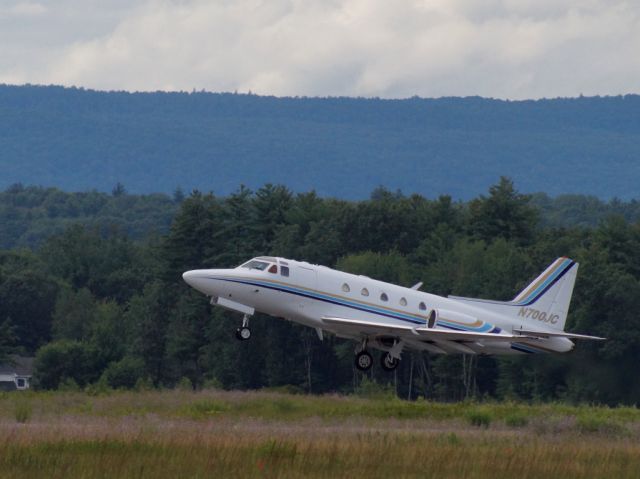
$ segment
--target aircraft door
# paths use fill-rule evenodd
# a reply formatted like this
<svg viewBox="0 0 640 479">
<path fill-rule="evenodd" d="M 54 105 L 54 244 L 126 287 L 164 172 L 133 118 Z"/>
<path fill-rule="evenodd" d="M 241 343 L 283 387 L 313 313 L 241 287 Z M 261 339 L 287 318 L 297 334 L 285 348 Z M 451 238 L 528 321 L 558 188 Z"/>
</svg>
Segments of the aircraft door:
<svg viewBox="0 0 640 479">
<path fill-rule="evenodd" d="M 313 314 L 313 308 L 316 302 L 309 296 L 313 296 L 317 286 L 317 272 L 313 268 L 298 266 L 295 270 L 295 283 L 300 286 L 301 293 L 307 293 L 308 295 L 298 296 L 300 313 L 306 316 Z"/>
</svg>

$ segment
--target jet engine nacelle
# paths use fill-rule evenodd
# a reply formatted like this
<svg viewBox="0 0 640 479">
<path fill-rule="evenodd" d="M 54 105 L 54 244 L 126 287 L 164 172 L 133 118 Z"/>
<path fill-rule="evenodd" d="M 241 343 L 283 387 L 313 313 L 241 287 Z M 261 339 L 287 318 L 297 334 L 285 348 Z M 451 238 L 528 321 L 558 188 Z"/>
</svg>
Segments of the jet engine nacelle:
<svg viewBox="0 0 640 479">
<path fill-rule="evenodd" d="M 449 320 L 456 323 L 460 323 L 466 326 L 478 326 L 478 318 L 462 313 L 443 309 L 439 309 L 436 314 L 438 319 Z"/>
</svg>

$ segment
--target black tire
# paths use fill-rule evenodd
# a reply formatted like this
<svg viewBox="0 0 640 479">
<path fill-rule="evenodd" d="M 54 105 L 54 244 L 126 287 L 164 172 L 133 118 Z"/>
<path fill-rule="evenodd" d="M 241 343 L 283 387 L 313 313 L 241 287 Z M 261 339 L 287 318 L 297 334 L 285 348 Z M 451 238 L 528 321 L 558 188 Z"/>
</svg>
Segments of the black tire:
<svg viewBox="0 0 640 479">
<path fill-rule="evenodd" d="M 235 332 L 235 336 L 237 340 L 241 341 L 243 340 L 240 334 L 240 328 L 238 328 Z"/>
<path fill-rule="evenodd" d="M 396 369 L 400 361 L 396 358 L 394 358 L 388 353 L 381 355 L 381 364 L 382 368 L 386 371 L 392 371 Z"/>
<path fill-rule="evenodd" d="M 237 335 L 240 340 L 245 341 L 250 339 L 251 335 L 251 330 L 247 327 L 242 327 L 237 330 Z"/>
<path fill-rule="evenodd" d="M 373 359 L 370 353 L 366 351 L 362 351 L 356 355 L 355 360 L 355 367 L 361 371 L 367 371 L 371 368 L 373 363 Z"/>
</svg>

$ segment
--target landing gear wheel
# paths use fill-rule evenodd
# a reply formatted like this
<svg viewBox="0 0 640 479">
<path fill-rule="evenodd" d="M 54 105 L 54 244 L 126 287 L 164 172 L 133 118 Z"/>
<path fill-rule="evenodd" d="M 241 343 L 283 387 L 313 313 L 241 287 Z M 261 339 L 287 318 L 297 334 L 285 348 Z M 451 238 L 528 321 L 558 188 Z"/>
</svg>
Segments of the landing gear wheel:
<svg viewBox="0 0 640 479">
<path fill-rule="evenodd" d="M 366 371 L 370 369 L 373 363 L 373 359 L 370 353 L 366 351 L 362 351 L 357 354 L 355 360 L 355 364 L 358 369 L 362 371 Z"/>
<path fill-rule="evenodd" d="M 237 329 L 235 334 L 237 339 L 243 341 L 249 340 L 251 336 L 251 330 L 247 327 L 242 327 Z"/>
<path fill-rule="evenodd" d="M 382 355 L 381 360 L 381 365 L 384 370 L 388 371 L 392 371 L 396 369 L 399 363 L 398 359 L 393 357 L 388 353 Z"/>
</svg>

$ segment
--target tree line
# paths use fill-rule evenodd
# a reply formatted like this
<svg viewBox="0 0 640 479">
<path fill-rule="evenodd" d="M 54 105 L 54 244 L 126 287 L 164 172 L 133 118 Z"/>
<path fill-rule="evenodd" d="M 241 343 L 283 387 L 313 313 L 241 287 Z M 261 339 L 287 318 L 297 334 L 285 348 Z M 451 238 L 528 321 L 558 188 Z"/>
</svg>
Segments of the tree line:
<svg viewBox="0 0 640 479">
<path fill-rule="evenodd" d="M 595 227 L 576 224 L 557 226 L 541 220 L 541 210 L 530 197 L 519 193 L 509 179 L 503 178 L 484 195 L 463 204 L 445 196 L 432 199 L 377 188 L 367 201 L 343 201 L 310 193 L 294 194 L 283 186 L 267 184 L 255 192 L 242 187 L 226 198 L 196 191 L 176 202 L 176 213 L 167 232 L 133 240 L 122 228 L 105 229 L 86 224 L 71 224 L 30 249 L 0 250 L 0 357 L 13 353 L 36 355 L 36 383 L 40 388 L 77 387 L 171 387 L 184 382 L 196 388 L 211 385 L 228 388 L 290 387 L 314 393 L 350 392 L 359 387 L 365 376 L 353 368 L 354 344 L 328 335 L 320 342 L 314 330 L 258 314 L 252 321 L 252 340 L 237 342 L 233 336 L 241 317 L 210 306 L 204 296 L 185 285 L 180 276 L 185 270 L 210 267 L 233 267 L 257 255 L 274 255 L 303 260 L 407 286 L 423 281 L 423 290 L 442 295 L 451 294 L 503 300 L 510 299 L 558 256 L 568 255 L 581 263 L 568 322 L 567 330 L 605 336 L 608 342 L 580 344 L 568 355 L 511 357 L 439 356 L 407 351 L 394 374 L 372 369 L 367 380 L 392 386 L 400 397 L 457 400 L 470 397 L 581 401 L 634 404 L 640 399 L 640 385 L 628 378 L 640 356 L 640 227 L 620 214 L 607 215 Z"/>
</svg>

